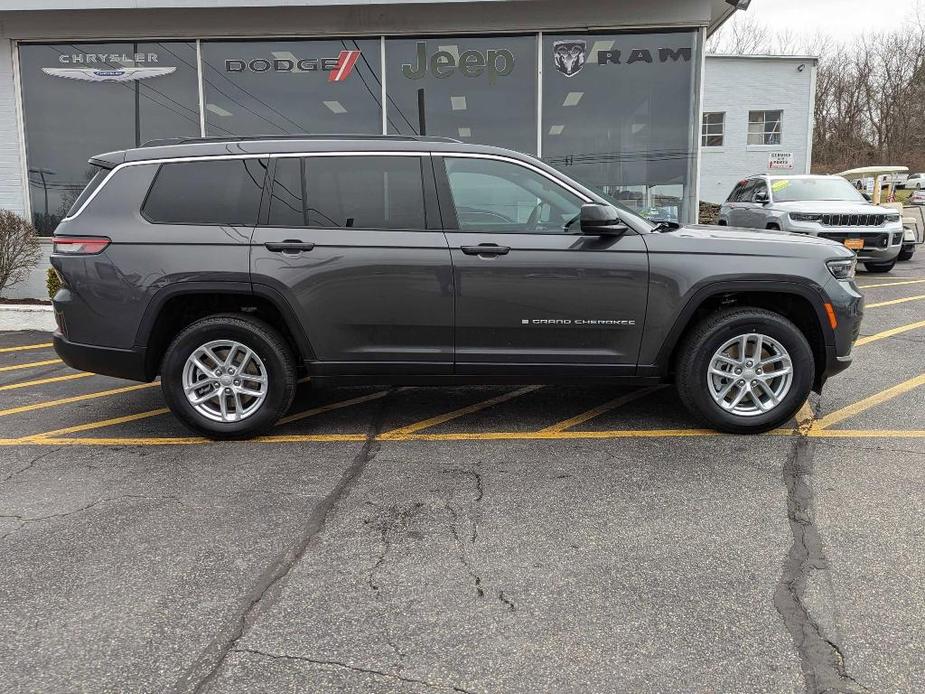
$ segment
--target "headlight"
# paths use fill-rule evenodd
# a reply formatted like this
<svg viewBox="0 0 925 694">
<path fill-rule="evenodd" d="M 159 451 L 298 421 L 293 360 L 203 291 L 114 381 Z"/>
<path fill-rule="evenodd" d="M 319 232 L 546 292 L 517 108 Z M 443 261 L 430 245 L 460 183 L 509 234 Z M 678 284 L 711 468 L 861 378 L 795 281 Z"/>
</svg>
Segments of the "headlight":
<svg viewBox="0 0 925 694">
<path fill-rule="evenodd" d="M 889 214 L 887 215 L 886 216 L 886 221 L 892 223 L 896 223 L 900 221 L 902 217 L 898 214 Z"/>
<path fill-rule="evenodd" d="M 851 280 L 855 278 L 855 274 L 857 258 L 850 258 L 848 259 L 832 260 L 827 262 L 827 266 L 832 275 L 839 280 Z"/>
<path fill-rule="evenodd" d="M 794 213 L 790 213 L 790 220 L 798 222 L 819 222 L 822 218 L 822 214 L 812 214 Z"/>
</svg>

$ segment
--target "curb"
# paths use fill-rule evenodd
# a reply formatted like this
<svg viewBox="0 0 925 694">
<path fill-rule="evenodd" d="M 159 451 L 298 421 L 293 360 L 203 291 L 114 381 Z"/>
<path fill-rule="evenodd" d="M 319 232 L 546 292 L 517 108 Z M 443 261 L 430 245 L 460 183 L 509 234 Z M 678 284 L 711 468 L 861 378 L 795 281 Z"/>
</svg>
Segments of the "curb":
<svg viewBox="0 0 925 694">
<path fill-rule="evenodd" d="M 14 304 L 0 304 L 0 331 L 39 331 L 52 332 L 57 328 L 52 307 L 44 305 Z"/>
</svg>

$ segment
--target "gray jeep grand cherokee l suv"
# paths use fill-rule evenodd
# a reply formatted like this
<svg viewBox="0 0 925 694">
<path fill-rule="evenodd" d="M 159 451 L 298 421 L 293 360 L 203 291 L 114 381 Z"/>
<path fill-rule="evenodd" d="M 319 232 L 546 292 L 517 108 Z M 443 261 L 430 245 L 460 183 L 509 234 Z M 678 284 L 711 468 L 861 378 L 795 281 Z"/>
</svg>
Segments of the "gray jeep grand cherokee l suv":
<svg viewBox="0 0 925 694">
<path fill-rule="evenodd" d="M 832 375 L 848 367 L 863 313 L 863 300 L 853 281 L 855 258 L 843 245 L 813 237 L 698 226 L 654 225 L 537 159 L 507 150 L 437 138 L 357 137 L 170 141 L 93 157 L 98 172 L 55 233 L 52 262 L 64 285 L 53 299 L 59 327 L 53 341 L 64 362 L 78 369 L 142 381 L 160 378 L 169 408 L 190 428 L 213 438 L 244 438 L 267 430 L 289 409 L 299 376 L 410 384 L 553 382 L 608 379 L 616 385 L 646 385 L 674 381 L 683 404 L 707 424 L 725 432 L 758 433 L 781 425 Z"/>
</svg>

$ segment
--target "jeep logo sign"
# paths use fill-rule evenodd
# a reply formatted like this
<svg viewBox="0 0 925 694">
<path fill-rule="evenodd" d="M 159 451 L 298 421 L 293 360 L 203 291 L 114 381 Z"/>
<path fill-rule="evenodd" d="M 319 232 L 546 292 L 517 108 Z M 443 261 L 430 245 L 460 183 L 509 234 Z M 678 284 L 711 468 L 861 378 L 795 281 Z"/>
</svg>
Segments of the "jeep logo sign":
<svg viewBox="0 0 925 694">
<path fill-rule="evenodd" d="M 497 77 L 510 75 L 514 68 L 514 57 L 511 51 L 504 49 L 489 49 L 484 52 L 469 50 L 461 52 L 457 61 L 453 53 L 442 50 L 437 51 L 428 58 L 426 42 L 417 42 L 416 64 L 402 64 L 402 74 L 409 79 L 423 79 L 429 71 L 436 79 L 443 79 L 451 76 L 457 71 L 465 77 L 474 78 L 486 74 L 491 82 Z"/>
</svg>

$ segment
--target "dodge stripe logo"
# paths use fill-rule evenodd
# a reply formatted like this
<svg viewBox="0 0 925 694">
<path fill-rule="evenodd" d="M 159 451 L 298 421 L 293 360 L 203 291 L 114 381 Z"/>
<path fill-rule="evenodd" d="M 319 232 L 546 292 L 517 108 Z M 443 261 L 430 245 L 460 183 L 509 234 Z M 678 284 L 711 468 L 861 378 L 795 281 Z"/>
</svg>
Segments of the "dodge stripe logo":
<svg viewBox="0 0 925 694">
<path fill-rule="evenodd" d="M 361 53 L 359 50 L 342 50 L 339 54 L 334 70 L 329 73 L 328 82 L 337 82 L 342 81 L 350 75 Z"/>
</svg>

